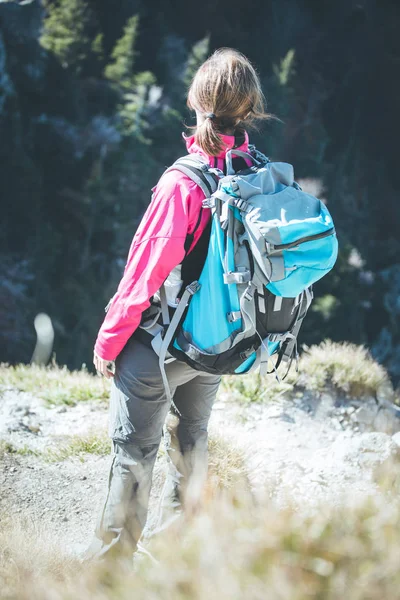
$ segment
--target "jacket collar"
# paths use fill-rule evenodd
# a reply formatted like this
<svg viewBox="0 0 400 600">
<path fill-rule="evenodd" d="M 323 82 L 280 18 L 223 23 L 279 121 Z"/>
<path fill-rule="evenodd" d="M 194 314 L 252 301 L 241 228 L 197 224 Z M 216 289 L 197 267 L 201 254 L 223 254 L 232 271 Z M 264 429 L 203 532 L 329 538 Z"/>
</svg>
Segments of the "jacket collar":
<svg viewBox="0 0 400 600">
<path fill-rule="evenodd" d="M 241 151 L 246 152 L 248 151 L 249 140 L 247 132 L 244 130 L 244 135 L 240 136 L 220 134 L 220 138 L 223 140 L 224 148 L 216 158 L 219 159 L 224 159 L 228 151 L 234 148 Z M 187 150 L 190 154 L 196 153 L 206 158 L 210 164 L 214 157 L 209 157 L 200 147 L 195 141 L 195 135 L 187 136 L 183 133 L 182 135 L 186 144 Z"/>
</svg>

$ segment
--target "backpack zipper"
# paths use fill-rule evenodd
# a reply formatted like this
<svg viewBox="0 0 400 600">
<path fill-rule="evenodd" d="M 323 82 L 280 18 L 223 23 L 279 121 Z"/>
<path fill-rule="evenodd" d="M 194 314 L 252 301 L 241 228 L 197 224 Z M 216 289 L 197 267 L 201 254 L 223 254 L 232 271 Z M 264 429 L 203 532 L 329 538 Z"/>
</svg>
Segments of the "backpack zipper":
<svg viewBox="0 0 400 600">
<path fill-rule="evenodd" d="M 292 249 L 298 246 L 303 243 L 320 239 L 331 236 L 335 234 L 335 227 L 321 233 L 301 238 L 300 239 L 290 243 L 277 245 L 267 244 L 270 250 L 267 254 L 272 254 L 276 251 L 278 252 L 284 250 Z"/>
</svg>

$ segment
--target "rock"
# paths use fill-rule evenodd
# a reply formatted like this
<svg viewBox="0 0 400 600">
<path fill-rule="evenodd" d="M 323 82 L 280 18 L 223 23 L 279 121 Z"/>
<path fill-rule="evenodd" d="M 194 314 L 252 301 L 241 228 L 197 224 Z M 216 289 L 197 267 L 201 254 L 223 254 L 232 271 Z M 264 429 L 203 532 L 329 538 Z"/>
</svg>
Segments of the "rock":
<svg viewBox="0 0 400 600">
<path fill-rule="evenodd" d="M 394 393 L 393 387 L 389 379 L 384 381 L 379 385 L 376 393 L 379 403 L 383 404 L 388 403 L 392 403 L 394 399 L 395 394 Z"/>
<path fill-rule="evenodd" d="M 330 446 L 330 457 L 331 461 L 342 461 L 346 463 L 351 463 L 353 467 L 362 467 L 366 469 L 370 469 L 382 463 L 389 458 L 398 454 L 398 447 L 391 437 L 382 432 L 370 432 L 361 434 L 354 437 L 338 437 L 336 441 Z"/>
<path fill-rule="evenodd" d="M 371 426 L 376 418 L 379 408 L 374 401 L 368 401 L 355 411 L 354 416 L 355 420 L 362 425 Z"/>
<path fill-rule="evenodd" d="M 400 447 L 400 431 L 396 433 L 392 436 L 392 440 Z"/>
<path fill-rule="evenodd" d="M 36 434 L 40 432 L 40 426 L 35 424 L 29 424 L 28 427 L 29 431 Z"/>
<path fill-rule="evenodd" d="M 320 395 L 318 404 L 315 409 L 314 413 L 316 417 L 324 419 L 331 416 L 335 411 L 335 400 L 332 395 L 324 392 Z"/>
<path fill-rule="evenodd" d="M 396 415 L 388 408 L 381 407 L 378 413 L 373 422 L 374 429 L 384 432 L 391 435 L 400 430 L 400 418 Z"/>
<path fill-rule="evenodd" d="M 281 413 L 280 417 L 281 419 L 282 420 L 289 423 L 295 423 L 295 419 L 288 414 L 286 413 Z"/>
</svg>

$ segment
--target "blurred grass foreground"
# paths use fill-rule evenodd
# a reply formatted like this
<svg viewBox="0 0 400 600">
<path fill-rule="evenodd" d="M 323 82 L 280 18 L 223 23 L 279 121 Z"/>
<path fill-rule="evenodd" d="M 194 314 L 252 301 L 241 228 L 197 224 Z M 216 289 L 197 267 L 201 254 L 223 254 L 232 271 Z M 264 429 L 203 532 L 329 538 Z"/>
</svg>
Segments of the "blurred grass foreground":
<svg viewBox="0 0 400 600">
<path fill-rule="evenodd" d="M 75 598 L 86 600 L 124 599 L 157 600 L 228 600 L 241 598 L 250 600 L 302 600 L 306 598 L 356 600 L 394 600 L 400 597 L 400 571 L 398 567 L 400 515 L 400 502 L 397 497 L 390 500 L 365 499 L 364 505 L 336 510 L 327 505 L 312 517 L 304 517 L 291 510 L 279 511 L 266 500 L 257 504 L 238 489 L 236 495 L 220 496 L 209 502 L 202 512 L 178 522 L 156 537 L 148 547 L 149 555 L 142 556 L 132 571 L 131 563 L 117 562 L 111 564 L 85 565 L 63 554 L 54 539 L 49 539 L 45 531 L 14 520 L 12 526 L 1 529 L 0 537 L 0 597 L 10 600 L 65 600 Z"/>
<path fill-rule="evenodd" d="M 0 515 L 0 598 L 11 600 L 96 600 L 137 598 L 141 600 L 304 600 L 310 598 L 321 600 L 394 600 L 400 597 L 400 533 L 399 466 L 396 459 L 384 464 L 376 476 L 380 493 L 337 507 L 327 503 L 314 512 L 300 511 L 290 504 L 282 510 L 269 496 L 268 491 L 256 498 L 251 494 L 234 440 L 230 439 L 227 446 L 224 441 L 210 440 L 210 472 L 214 484 L 209 486 L 202 509 L 177 520 L 165 530 L 150 538 L 144 551 L 131 559 L 99 564 L 81 562 L 48 533 L 44 522 L 33 521 L 20 514 Z M 307 349 L 303 354 L 298 375 L 293 369 L 281 387 L 271 378 L 267 382 L 256 375 L 240 378 L 226 377 L 222 393 L 229 394 L 234 402 L 248 403 L 273 402 L 285 394 L 332 392 L 358 398 L 379 397 L 384 389 L 395 402 L 396 398 L 385 370 L 375 362 L 365 349 L 353 345 L 325 342 Z M 98 400 L 101 405 L 107 399 L 109 383 L 82 370 L 73 372 L 54 364 L 48 367 L 2 365 L 0 369 L 0 389 L 14 389 L 39 395 L 48 406 L 62 405 L 73 406 L 80 402 Z"/>
</svg>

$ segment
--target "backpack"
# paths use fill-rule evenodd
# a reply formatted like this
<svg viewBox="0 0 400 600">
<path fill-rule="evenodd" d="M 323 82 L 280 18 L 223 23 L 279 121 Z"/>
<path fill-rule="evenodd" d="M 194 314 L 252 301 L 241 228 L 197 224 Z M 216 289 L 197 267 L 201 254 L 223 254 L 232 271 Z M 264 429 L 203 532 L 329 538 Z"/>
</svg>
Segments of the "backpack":
<svg viewBox="0 0 400 600">
<path fill-rule="evenodd" d="M 274 372 L 278 378 L 277 369 L 282 361 L 288 363 L 287 373 L 294 359 L 298 359 L 297 338 L 301 325 L 313 298 L 312 284 L 329 272 L 337 261 L 338 243 L 332 219 L 326 206 L 318 199 L 302 190 L 295 181 L 292 164 L 272 162 L 251 145 L 248 153 L 230 149 L 226 155 L 226 175 L 202 161 L 200 157 L 192 155 L 178 159 L 168 170 L 180 170 L 200 186 L 204 193 L 203 209 L 210 210 L 212 215 L 206 255 L 194 271 L 185 267 L 196 247 L 168 277 L 140 326 L 153 336 L 152 345 L 159 356 L 159 363 L 167 393 L 170 397 L 164 364 L 175 359 L 182 360 L 195 369 L 215 374 L 244 374 L 260 367 L 262 374 Z M 234 172 L 232 155 L 251 160 L 252 166 Z M 273 354 L 277 359 L 270 372 L 268 367 Z M 192 272 L 193 278 L 185 281 L 184 271 Z"/>
</svg>

